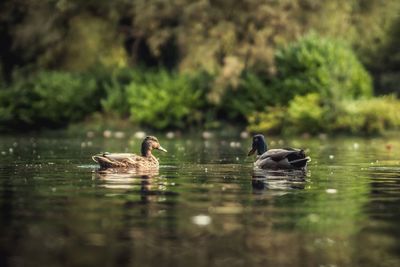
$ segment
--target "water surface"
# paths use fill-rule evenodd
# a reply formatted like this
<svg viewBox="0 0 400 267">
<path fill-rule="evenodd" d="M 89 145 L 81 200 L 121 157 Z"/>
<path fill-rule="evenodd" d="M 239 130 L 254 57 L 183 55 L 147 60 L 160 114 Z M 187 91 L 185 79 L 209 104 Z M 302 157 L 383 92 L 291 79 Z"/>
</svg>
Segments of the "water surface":
<svg viewBox="0 0 400 267">
<path fill-rule="evenodd" d="M 290 140 L 269 139 L 270 147 L 291 146 L 306 148 L 312 160 L 306 173 L 254 173 L 251 158 L 245 157 L 251 141 L 233 137 L 213 138 L 206 141 L 198 137 L 167 139 L 160 136 L 161 144 L 170 152 L 166 154 L 155 152 L 161 163 L 159 172 L 142 175 L 96 175 L 90 156 L 101 151 L 119 152 L 138 151 L 141 141 L 129 136 L 122 139 L 55 134 L 36 136 L 4 136 L 0 138 L 0 266 L 249 266 L 400 266 L 400 141 L 381 138 L 363 139 L 357 138 Z"/>
</svg>

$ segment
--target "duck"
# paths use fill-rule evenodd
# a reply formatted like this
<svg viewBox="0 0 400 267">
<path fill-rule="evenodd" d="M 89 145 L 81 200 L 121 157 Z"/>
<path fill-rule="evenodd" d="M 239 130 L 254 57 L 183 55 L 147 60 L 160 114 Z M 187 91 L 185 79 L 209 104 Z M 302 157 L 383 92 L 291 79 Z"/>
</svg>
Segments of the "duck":
<svg viewBox="0 0 400 267">
<path fill-rule="evenodd" d="M 132 153 L 110 153 L 106 152 L 92 156 L 93 160 L 100 165 L 99 171 L 114 171 L 118 172 L 120 171 L 124 172 L 129 171 L 145 171 L 158 170 L 159 166 L 159 163 L 156 157 L 153 156 L 152 151 L 154 149 L 162 151 L 167 152 L 160 144 L 157 138 L 153 136 L 146 136 L 141 145 L 141 155 L 137 155 Z"/>
<path fill-rule="evenodd" d="M 272 149 L 268 149 L 267 145 L 265 141 L 265 137 L 261 134 L 257 134 L 253 136 L 252 147 L 248 154 L 250 156 L 257 152 L 255 163 L 254 161 L 254 166 L 261 169 L 282 170 L 287 170 L 304 169 L 307 167 L 307 163 L 312 159 L 306 155 L 303 149 L 288 148 Z"/>
</svg>

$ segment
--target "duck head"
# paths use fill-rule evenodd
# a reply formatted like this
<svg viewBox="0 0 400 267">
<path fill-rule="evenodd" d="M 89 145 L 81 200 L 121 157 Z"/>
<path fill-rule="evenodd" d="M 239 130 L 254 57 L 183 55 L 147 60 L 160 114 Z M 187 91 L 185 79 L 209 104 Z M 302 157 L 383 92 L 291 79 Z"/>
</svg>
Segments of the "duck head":
<svg viewBox="0 0 400 267">
<path fill-rule="evenodd" d="M 253 136 L 252 149 L 249 151 L 248 156 L 253 155 L 257 150 L 257 155 L 261 155 L 265 152 L 267 151 L 267 144 L 266 144 L 264 136 L 262 134 L 258 134 Z"/>
<path fill-rule="evenodd" d="M 142 156 L 147 156 L 151 155 L 151 151 L 154 149 L 161 150 L 159 151 L 167 152 L 167 150 L 162 147 L 159 142 L 157 138 L 153 136 L 148 136 L 142 141 L 141 152 Z"/>
</svg>

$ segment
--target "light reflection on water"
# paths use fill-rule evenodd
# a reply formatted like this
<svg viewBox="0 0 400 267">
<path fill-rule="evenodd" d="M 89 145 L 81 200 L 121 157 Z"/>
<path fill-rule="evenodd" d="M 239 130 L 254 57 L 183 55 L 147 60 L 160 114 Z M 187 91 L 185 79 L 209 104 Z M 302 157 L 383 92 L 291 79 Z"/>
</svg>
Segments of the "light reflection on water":
<svg viewBox="0 0 400 267">
<path fill-rule="evenodd" d="M 33 138 L 6 137 L 0 138 L 0 252 L 1 266 L 107 265 L 112 266 L 250 266 L 258 265 L 275 266 L 400 266 L 400 209 L 400 153 L 397 149 L 400 145 L 396 140 L 378 139 L 286 140 L 272 139 L 273 143 L 285 146 L 293 145 L 308 148 L 312 161 L 307 172 L 270 172 L 253 170 L 252 159 L 245 156 L 251 140 L 213 139 L 206 141 L 193 137 L 176 140 L 159 140 L 169 153 L 159 154 L 161 165 L 159 172 L 135 174 L 96 174 L 90 156 L 101 151 L 136 151 L 141 141 L 134 139 L 90 139 L 90 147 L 86 138 L 58 136 Z M 385 148 L 389 141 L 394 149 Z"/>
</svg>

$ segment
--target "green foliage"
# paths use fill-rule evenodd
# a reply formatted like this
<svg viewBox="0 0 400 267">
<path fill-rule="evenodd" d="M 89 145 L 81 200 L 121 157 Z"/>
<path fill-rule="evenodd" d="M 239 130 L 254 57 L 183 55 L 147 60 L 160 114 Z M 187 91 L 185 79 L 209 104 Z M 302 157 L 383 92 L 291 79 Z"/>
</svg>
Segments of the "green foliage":
<svg viewBox="0 0 400 267">
<path fill-rule="evenodd" d="M 37 126 L 46 126 L 51 127 L 64 125 L 74 121 L 78 121 L 99 108 L 99 102 L 100 92 L 98 92 L 95 80 L 81 75 L 57 72 L 45 72 L 45 71 L 25 80 L 21 76 L 10 87 L 0 91 L 0 122 L 4 130 L 8 127 L 15 128 L 23 128 Z"/>
<path fill-rule="evenodd" d="M 253 132 L 286 133 L 301 133 L 305 132 L 315 134 L 327 129 L 327 116 L 328 110 L 321 100 L 321 96 L 316 93 L 311 93 L 304 96 L 297 96 L 290 102 L 288 107 L 283 107 L 279 106 L 267 108 L 265 112 L 259 112 L 249 116 L 249 125 L 248 129 Z"/>
<path fill-rule="evenodd" d="M 272 74 L 276 68 L 274 58 L 276 48 L 294 40 L 306 32 L 313 31 L 326 37 L 344 39 L 353 47 L 360 58 L 374 73 L 394 72 L 393 67 L 398 71 L 397 57 L 398 31 L 400 0 L 336 0 L 324 1 L 312 0 L 302 1 L 298 0 L 276 1 L 252 0 L 233 1 L 229 0 L 207 1 L 178 0 L 162 1 L 158 0 L 70 1 L 38 0 L 20 1 L 5 0 L 0 2 L 0 21 L 2 28 L 0 35 L 3 44 L 0 53 L 0 59 L 6 79 L 9 80 L 14 70 L 31 66 L 38 69 L 50 69 L 78 71 L 84 71 L 98 65 L 113 67 L 122 67 L 126 66 L 165 67 L 169 70 L 196 71 L 203 69 L 210 73 L 218 75 L 217 82 L 213 84 L 210 96 L 218 103 L 227 87 L 220 85 L 236 83 L 243 69 L 251 69 L 266 75 Z M 292 84 L 300 87 L 302 79 L 286 80 L 286 88 L 290 88 Z"/>
<path fill-rule="evenodd" d="M 305 95 L 312 93 L 320 94 L 322 98 L 336 101 L 349 98 L 357 98 L 361 96 L 372 96 L 372 85 L 370 77 L 356 57 L 350 48 L 336 41 L 321 38 L 314 34 L 309 34 L 293 44 L 276 52 L 277 77 L 271 81 L 264 75 L 248 71 L 242 75 L 238 86 L 229 88 L 225 93 L 220 105 L 223 110 L 227 112 L 225 116 L 231 119 L 245 118 L 255 111 L 263 111 L 267 106 L 280 105 L 286 105 L 298 95 Z M 307 101 L 311 99 L 301 99 Z"/>
<path fill-rule="evenodd" d="M 390 30 L 387 35 L 384 44 L 380 46 L 377 52 L 370 56 L 372 62 L 368 62 L 370 67 L 376 74 L 377 78 L 375 82 L 377 88 L 376 92 L 380 94 L 394 93 L 398 96 L 400 96 L 400 48 L 400 17 L 397 17 L 396 21 L 391 25 Z M 400 6 L 400 0 L 399 3 Z"/>
<path fill-rule="evenodd" d="M 267 107 L 265 112 L 256 112 L 248 116 L 249 125 L 247 127 L 250 132 L 266 132 L 274 134 L 279 134 L 283 132 L 285 128 L 283 128 L 286 123 L 286 117 L 287 107 L 276 106 L 274 107 Z"/>
<path fill-rule="evenodd" d="M 151 70 L 140 68 L 124 68 L 115 70 L 108 74 L 104 73 L 100 74 L 103 78 L 99 77 L 99 86 L 105 89 L 106 95 L 101 101 L 102 108 L 106 113 L 118 116 L 124 118 L 131 117 L 134 122 L 154 128 L 160 129 L 169 128 L 181 128 L 187 126 L 191 123 L 198 123 L 205 120 L 209 117 L 214 118 L 211 109 L 206 108 L 205 95 L 212 80 L 211 76 L 204 72 L 188 75 L 179 75 L 176 73 L 170 73 L 165 70 Z M 209 111 L 200 112 L 199 109 L 206 109 Z"/>
<path fill-rule="evenodd" d="M 290 126 L 290 131 L 302 132 L 306 132 L 314 134 L 326 129 L 327 126 L 326 121 L 326 117 L 328 110 L 323 104 L 320 95 L 316 93 L 311 93 L 304 96 L 296 96 L 290 103 L 287 111 L 288 117 L 288 122 Z"/>
<path fill-rule="evenodd" d="M 104 88 L 105 93 L 106 91 L 106 96 L 101 99 L 101 104 L 104 111 L 109 114 L 114 114 L 119 116 L 125 118 L 129 117 L 130 111 L 130 106 L 128 101 L 127 92 L 127 88 L 130 83 L 134 82 L 141 82 L 143 76 L 145 72 L 138 69 L 128 68 L 123 68 L 121 69 L 116 69 L 108 73 L 104 72 L 100 72 L 97 79 L 100 87 Z"/>
<path fill-rule="evenodd" d="M 274 96 L 273 91 L 268 88 L 265 81 L 261 79 L 261 77 L 251 72 L 247 72 L 241 77 L 239 86 L 235 89 L 232 89 L 226 92 L 220 106 L 224 111 L 227 117 L 231 119 L 241 119 L 245 118 L 250 114 L 255 111 L 261 111 L 265 109 L 265 107 L 274 103 Z"/>
<path fill-rule="evenodd" d="M 72 1 L 32 0 L 26 1 L 7 0 L 0 3 L 0 15 L 2 48 L 0 52 L 0 87 L 5 87 L 16 70 L 21 68 L 25 73 L 38 68 L 39 75 L 32 77 L 20 77 L 0 92 L 0 121 L 3 127 L 39 126 L 43 125 L 56 126 L 79 120 L 100 108 L 111 117 L 130 118 L 136 123 L 162 129 L 173 127 L 183 128 L 200 122 L 215 127 L 225 120 L 236 123 L 250 121 L 251 125 L 278 132 L 359 131 L 363 129 L 368 132 L 380 131 L 381 127 L 394 127 L 394 120 L 381 116 L 385 122 L 381 123 L 361 107 L 371 105 L 367 100 L 355 100 L 361 97 L 368 98 L 372 95 L 371 79 L 352 51 L 351 46 L 378 78 L 377 84 L 385 84 L 390 92 L 398 90 L 399 1 L 393 0 L 272 1 L 256 0 L 233 1 L 229 0 L 207 1 L 173 0 L 167 2 L 158 0 Z M 41 69 L 80 71 L 87 74 L 82 75 L 54 72 L 40 72 Z M 286 45 L 307 32 L 314 32 L 291 44 Z M 352 102 L 360 105 L 356 111 L 350 109 Z M 148 71 L 149 68 L 159 68 L 163 71 Z M 348 46 L 336 40 L 348 40 Z"/>
<path fill-rule="evenodd" d="M 333 125 L 334 130 L 343 132 L 352 133 L 379 134 L 383 132 L 387 129 L 400 129 L 400 101 L 393 96 L 384 96 L 371 99 L 363 99 L 352 101 L 345 101 L 339 105 L 338 115 L 337 115 Z"/>
<path fill-rule="evenodd" d="M 275 84 L 281 94 L 280 102 L 289 102 L 296 95 L 303 95 L 314 92 L 319 94 L 324 98 L 337 100 L 349 98 L 355 98 L 363 96 L 371 96 L 372 92 L 372 85 L 371 78 L 350 48 L 334 40 L 321 38 L 314 34 L 309 34 L 298 41 L 284 48 L 279 49 L 276 54 L 276 63 L 278 74 Z"/>
<path fill-rule="evenodd" d="M 130 108 L 131 119 L 135 122 L 155 128 L 160 129 L 171 128 L 182 128 L 190 124 L 201 121 L 201 114 L 198 110 L 201 104 L 201 93 L 197 88 L 193 88 L 189 77 L 182 75 L 172 74 L 165 71 L 143 73 L 142 80 L 134 81 L 127 86 L 127 95 Z"/>
<path fill-rule="evenodd" d="M 268 108 L 266 111 L 253 114 L 248 118 L 250 123 L 248 129 L 253 132 L 288 133 L 306 133 L 315 134 L 323 132 L 334 132 L 358 134 L 381 134 L 390 129 L 400 129 L 400 112 L 398 108 L 400 105 L 400 101 L 393 96 L 386 96 L 367 99 L 349 100 L 335 103 L 335 104 L 324 102 L 318 94 L 312 93 L 305 96 L 296 96 L 289 104 L 288 108 L 282 107 Z"/>
<path fill-rule="evenodd" d="M 123 43 L 121 38 L 115 30 L 115 21 L 108 21 L 103 18 L 98 18 L 84 14 L 83 15 L 75 16 L 70 19 L 68 32 L 63 43 L 64 46 L 63 53 L 65 53 L 62 58 L 62 67 L 69 70 L 82 71 L 99 64 L 106 67 L 125 67 L 128 61 L 127 54 L 123 46 Z"/>
<path fill-rule="evenodd" d="M 21 78 L 14 81 L 10 87 L 0 91 L 0 120 L 3 130 L 9 128 L 46 127 L 56 127 L 80 120 L 101 108 L 108 114 L 121 118 L 130 118 L 136 123 L 158 129 L 173 128 L 181 128 L 202 122 L 209 117 L 214 118 L 208 111 L 201 112 L 208 109 L 205 98 L 211 77 L 202 72 L 196 75 L 180 75 L 162 70 L 156 71 L 124 68 L 111 71 L 103 68 L 99 68 L 85 74 L 74 74 L 62 72 L 41 72 L 34 76 L 25 79 Z"/>
</svg>

